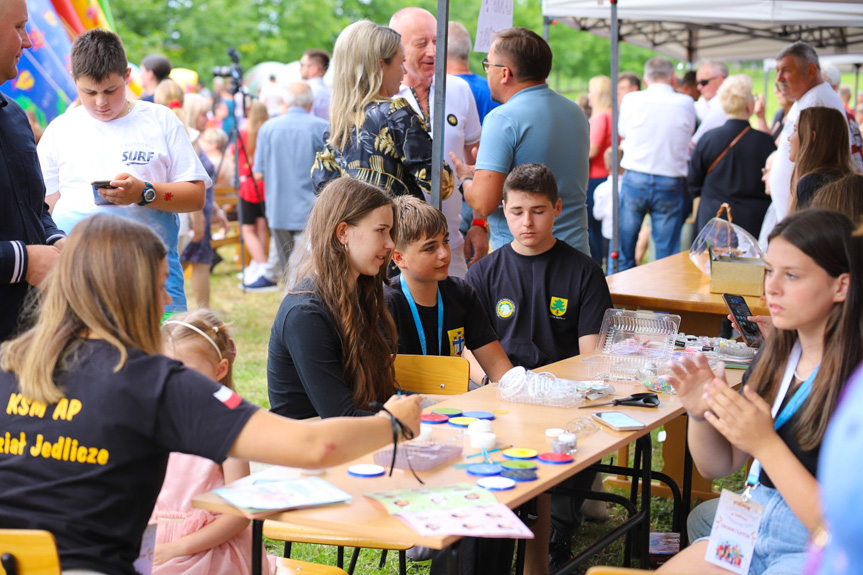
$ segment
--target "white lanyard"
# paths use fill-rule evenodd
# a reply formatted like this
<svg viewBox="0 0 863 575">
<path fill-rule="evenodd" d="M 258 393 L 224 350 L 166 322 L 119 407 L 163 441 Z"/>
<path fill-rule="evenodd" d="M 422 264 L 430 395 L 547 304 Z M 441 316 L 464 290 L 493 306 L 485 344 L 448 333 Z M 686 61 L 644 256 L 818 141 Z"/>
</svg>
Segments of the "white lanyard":
<svg viewBox="0 0 863 575">
<path fill-rule="evenodd" d="M 794 345 L 789 356 L 786 367 L 780 387 L 771 409 L 772 417 L 775 421 L 780 408 L 788 391 L 802 353 L 802 347 L 798 339 Z M 756 458 L 753 462 L 747 477 L 747 484 L 742 496 L 747 499 L 751 496 L 751 492 L 758 484 L 758 480 L 761 470 L 761 464 Z"/>
</svg>

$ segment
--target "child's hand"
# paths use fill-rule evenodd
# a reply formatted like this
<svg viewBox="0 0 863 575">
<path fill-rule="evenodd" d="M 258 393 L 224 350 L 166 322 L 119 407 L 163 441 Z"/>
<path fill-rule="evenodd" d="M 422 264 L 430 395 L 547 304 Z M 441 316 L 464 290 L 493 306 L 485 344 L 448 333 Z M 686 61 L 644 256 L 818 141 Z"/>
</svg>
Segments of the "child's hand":
<svg viewBox="0 0 863 575">
<path fill-rule="evenodd" d="M 715 379 L 722 384 L 727 387 L 724 371 L 724 364 L 720 363 L 715 374 L 710 368 L 704 355 L 699 353 L 693 358 L 684 358 L 678 363 L 668 363 L 671 374 L 668 381 L 675 390 L 682 404 L 689 414 L 698 418 L 703 418 L 708 406 L 703 397 L 704 387 Z"/>
<path fill-rule="evenodd" d="M 180 549 L 176 542 L 169 542 L 155 545 L 153 560 L 153 566 L 160 565 L 174 558 L 185 554 Z"/>
<path fill-rule="evenodd" d="M 775 432 L 770 405 L 749 386 L 745 386 L 742 395 L 725 385 L 714 382 L 705 387 L 703 397 L 709 407 L 704 416 L 734 447 L 757 458 L 770 443 L 779 436 Z"/>
<path fill-rule="evenodd" d="M 766 336 L 772 329 L 773 325 L 771 316 L 747 316 L 746 320 L 756 323 L 763 336 Z M 731 321 L 732 326 L 738 333 L 742 333 L 742 331 L 731 314 L 728 314 L 727 318 Z"/>
<path fill-rule="evenodd" d="M 415 436 L 419 434 L 420 428 L 420 424 L 421 404 L 422 396 L 418 394 L 406 396 L 393 396 L 386 402 L 384 407 L 401 422 L 412 430 Z"/>
<path fill-rule="evenodd" d="M 100 190 L 100 195 L 107 200 L 116 205 L 129 205 L 141 202 L 145 186 L 145 182 L 127 173 L 118 173 L 110 183 L 112 186 L 116 186 L 116 189 L 104 189 Z"/>
</svg>

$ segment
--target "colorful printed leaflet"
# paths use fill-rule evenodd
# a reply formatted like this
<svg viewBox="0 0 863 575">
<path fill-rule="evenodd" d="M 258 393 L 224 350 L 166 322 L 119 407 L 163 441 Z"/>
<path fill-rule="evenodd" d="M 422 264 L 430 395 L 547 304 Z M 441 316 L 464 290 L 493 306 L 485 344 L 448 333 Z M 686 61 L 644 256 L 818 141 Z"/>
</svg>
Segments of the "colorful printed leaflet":
<svg viewBox="0 0 863 575">
<path fill-rule="evenodd" d="M 370 499 L 423 536 L 450 535 L 497 538 L 529 539 L 534 535 L 507 506 L 498 502 L 493 493 L 467 483 L 462 483 L 449 486 L 364 494 Z"/>
<path fill-rule="evenodd" d="M 310 507 L 351 501 L 351 496 L 319 477 L 306 477 L 297 479 L 273 480 L 263 480 L 214 490 L 215 493 L 239 509 L 246 516 L 253 519 L 265 516 L 277 511 Z"/>
</svg>

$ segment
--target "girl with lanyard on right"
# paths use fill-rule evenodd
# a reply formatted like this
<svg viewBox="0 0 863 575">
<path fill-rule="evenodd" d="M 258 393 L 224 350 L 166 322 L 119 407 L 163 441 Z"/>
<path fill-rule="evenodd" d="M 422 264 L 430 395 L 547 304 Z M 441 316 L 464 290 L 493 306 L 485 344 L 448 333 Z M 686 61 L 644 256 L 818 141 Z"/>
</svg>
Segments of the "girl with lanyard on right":
<svg viewBox="0 0 863 575">
<path fill-rule="evenodd" d="M 853 236 L 854 224 L 840 212 L 813 208 L 794 213 L 780 222 L 771 233 L 766 257 L 765 295 L 774 327 L 745 377 L 741 394 L 727 386 L 722 366 L 713 373 L 703 355 L 672 366 L 671 382 L 690 417 L 688 443 L 700 474 L 710 478 L 726 477 L 741 468 L 751 455 L 754 459 L 743 495 L 763 507 L 748 574 L 801 573 L 803 568 L 805 544 L 821 518 L 817 502 L 818 485 L 815 475 L 821 441 L 844 384 L 863 357 L 861 317 L 863 239 Z M 659 571 L 669 573 L 726 574 L 730 571 L 707 561 L 706 555 L 715 551 L 703 538 L 672 558 Z"/>
</svg>

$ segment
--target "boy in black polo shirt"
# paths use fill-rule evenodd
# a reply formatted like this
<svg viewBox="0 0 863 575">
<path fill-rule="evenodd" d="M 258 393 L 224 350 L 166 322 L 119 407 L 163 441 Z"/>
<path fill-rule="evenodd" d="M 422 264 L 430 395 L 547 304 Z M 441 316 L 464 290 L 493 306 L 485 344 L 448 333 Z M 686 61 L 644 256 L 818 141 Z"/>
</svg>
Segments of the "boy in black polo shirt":
<svg viewBox="0 0 863 575">
<path fill-rule="evenodd" d="M 548 168 L 540 164 L 523 164 L 515 168 L 506 178 L 503 188 L 503 211 L 514 240 L 491 253 L 469 268 L 466 280 L 475 290 L 483 307 L 490 315 L 503 347 L 513 364 L 533 369 L 595 349 L 604 313 L 612 304 L 607 284 L 601 269 L 591 257 L 554 238 L 552 232 L 555 218 L 562 212 L 556 179 Z M 565 562 L 570 555 L 570 537 L 580 523 L 582 498 L 554 496 L 552 500 L 552 528 L 550 558 L 553 567 Z M 563 486 L 589 488 L 595 474 L 587 471 L 576 476 Z"/>
<path fill-rule="evenodd" d="M 399 335 L 398 352 L 404 354 L 462 356 L 467 349 L 471 351 L 482 369 L 473 366 L 474 381 L 482 381 L 484 371 L 492 381 L 498 381 L 503 374 L 512 367 L 473 289 L 461 279 L 447 276 L 451 255 L 446 217 L 437 209 L 425 202 L 410 196 L 402 196 L 396 199 L 398 214 L 398 238 L 392 258 L 402 273 L 391 280 L 392 286 L 385 289 L 388 306 L 394 318 Z"/>
</svg>

